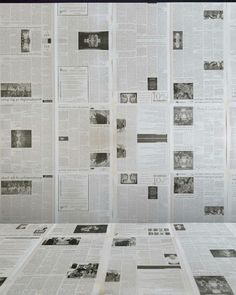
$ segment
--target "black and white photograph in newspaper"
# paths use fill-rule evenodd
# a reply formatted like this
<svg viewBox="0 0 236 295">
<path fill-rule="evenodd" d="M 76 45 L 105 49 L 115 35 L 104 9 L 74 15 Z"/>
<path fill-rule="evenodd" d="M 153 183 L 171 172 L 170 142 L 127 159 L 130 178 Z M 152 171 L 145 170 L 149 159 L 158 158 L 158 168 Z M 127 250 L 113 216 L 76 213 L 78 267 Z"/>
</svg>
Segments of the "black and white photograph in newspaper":
<svg viewBox="0 0 236 295">
<path fill-rule="evenodd" d="M 80 237 L 51 237 L 49 238 L 44 240 L 42 244 L 43 245 L 49 246 L 52 245 L 66 246 L 67 245 L 78 245 L 81 239 Z"/>
<path fill-rule="evenodd" d="M 78 32 L 78 49 L 81 50 L 108 50 L 109 48 L 109 32 L 107 31 L 101 31 L 97 32 Z"/>
<path fill-rule="evenodd" d="M 31 148 L 32 146 L 32 131 L 30 130 L 11 130 L 11 148 Z"/>
<path fill-rule="evenodd" d="M 173 87 L 174 89 L 174 100 L 193 100 L 193 83 L 174 83 Z"/>
<path fill-rule="evenodd" d="M 113 238 L 112 245 L 113 247 L 128 246 L 135 246 L 136 244 L 136 239 L 135 237 L 131 237 L 129 238 Z"/>
<path fill-rule="evenodd" d="M 107 226 L 109 225 L 105 224 L 85 224 L 83 225 L 77 225 L 74 231 L 74 233 L 106 233 L 107 231 Z"/>
<path fill-rule="evenodd" d="M 31 195 L 32 193 L 32 181 L 30 180 L 2 180 L 1 183 L 1 195 Z"/>
<path fill-rule="evenodd" d="M 192 177 L 174 177 L 174 193 L 177 194 L 193 194 L 194 192 L 194 178 Z"/>
<path fill-rule="evenodd" d="M 193 124 L 193 107 L 184 107 L 180 106 L 182 107 L 174 107 L 174 113 L 173 111 L 174 121 L 174 125 L 177 126 L 192 126 Z"/>
<path fill-rule="evenodd" d="M 98 263 L 94 263 L 82 264 L 73 263 L 67 273 L 67 278 L 86 279 L 95 279 L 98 271 L 99 264 Z"/>
<path fill-rule="evenodd" d="M 191 151 L 174 151 L 174 170 L 193 170 L 193 152 Z"/>
<path fill-rule="evenodd" d="M 200 293 L 200 295 L 211 295 L 215 294 L 222 295 L 234 295 L 234 294 L 231 288 L 226 280 L 224 276 L 196 276 L 194 277 Z"/>
</svg>

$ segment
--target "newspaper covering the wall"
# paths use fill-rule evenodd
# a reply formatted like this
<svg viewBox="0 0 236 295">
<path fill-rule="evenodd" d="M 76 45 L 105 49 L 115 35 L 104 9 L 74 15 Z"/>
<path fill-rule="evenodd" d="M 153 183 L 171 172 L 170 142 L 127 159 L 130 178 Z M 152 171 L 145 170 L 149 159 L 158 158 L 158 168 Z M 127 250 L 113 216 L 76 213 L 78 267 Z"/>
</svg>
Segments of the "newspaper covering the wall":
<svg viewBox="0 0 236 295">
<path fill-rule="evenodd" d="M 234 3 L 82 3 L 34 4 L 0 5 L 0 35 L 3 41 L 0 46 L 1 136 L 0 150 L 1 156 L 0 166 L 1 190 L 0 204 L 1 210 L 0 221 L 5 222 L 79 222 L 169 222 L 220 222 L 236 220 L 235 201 L 236 192 L 235 131 L 235 44 L 234 39 L 236 24 L 234 14 L 236 7 Z"/>
<path fill-rule="evenodd" d="M 55 92 L 54 87 L 54 42 L 52 42 L 54 35 L 54 7 L 49 4 L 19 4 L 2 4 L 0 11 L 0 34 L 2 42 L 0 48 L 0 62 L 1 66 L 0 81 L 1 92 L 0 101 L 1 142 L 0 146 L 1 160 L 0 164 L 1 192 L 0 205 L 1 209 L 0 222 L 52 222 L 54 217 L 54 113 Z"/>
</svg>

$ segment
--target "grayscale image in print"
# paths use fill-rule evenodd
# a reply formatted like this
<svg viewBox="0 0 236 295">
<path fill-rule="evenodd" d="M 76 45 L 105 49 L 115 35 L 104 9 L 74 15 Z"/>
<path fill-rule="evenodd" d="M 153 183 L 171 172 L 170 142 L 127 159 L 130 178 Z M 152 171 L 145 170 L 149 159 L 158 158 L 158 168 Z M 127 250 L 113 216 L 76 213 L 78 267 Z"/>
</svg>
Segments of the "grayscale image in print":
<svg viewBox="0 0 236 295">
<path fill-rule="evenodd" d="M 182 50 L 183 48 L 183 31 L 173 31 L 173 49 L 176 50 Z"/>
<path fill-rule="evenodd" d="M 92 279 L 96 278 L 97 273 L 99 264 L 98 263 L 94 263 L 82 264 L 73 263 L 67 273 L 67 278 L 72 278 L 81 279 L 85 278 L 88 279 L 88 278 Z"/>
<path fill-rule="evenodd" d="M 103 225 L 95 224 L 97 225 L 89 224 L 87 225 L 77 225 L 74 231 L 74 233 L 106 233 L 107 229 L 107 224 L 101 224 Z"/>
<path fill-rule="evenodd" d="M 120 93 L 120 103 L 137 103 L 137 93 Z"/>
<path fill-rule="evenodd" d="M 21 224 L 17 226 L 16 229 L 26 229 L 28 225 L 29 224 Z"/>
<path fill-rule="evenodd" d="M 174 253 L 170 254 L 164 254 L 165 259 L 168 265 L 173 265 L 175 266 L 180 265 L 177 255 L 178 254 L 173 254 Z"/>
<path fill-rule="evenodd" d="M 204 209 L 205 215 L 224 215 L 224 206 L 205 206 Z"/>
<path fill-rule="evenodd" d="M 214 257 L 219 258 L 223 258 L 236 257 L 236 251 L 233 249 L 211 249 L 210 251 L 213 256 Z"/>
<path fill-rule="evenodd" d="M 156 91 L 157 89 L 157 77 L 149 77 L 148 80 L 148 90 L 151 91 Z"/>
<path fill-rule="evenodd" d="M 192 170 L 193 168 L 193 152 L 191 151 L 175 151 L 174 154 L 174 170 Z"/>
<path fill-rule="evenodd" d="M 204 10 L 204 19 L 223 19 L 223 10 Z"/>
<path fill-rule="evenodd" d="M 138 182 L 138 177 L 137 173 L 129 173 L 131 174 L 125 173 L 121 173 L 120 178 L 120 183 L 123 184 L 137 184 Z"/>
<path fill-rule="evenodd" d="M 106 282 L 119 282 L 120 280 L 120 273 L 118 271 L 114 270 L 108 270 L 106 274 L 105 281 Z"/>
<path fill-rule="evenodd" d="M 148 235 L 158 235 L 165 236 L 169 236 L 170 234 L 169 228 L 148 228 Z"/>
<path fill-rule="evenodd" d="M 184 224 L 174 224 L 174 227 L 176 231 L 181 231 L 186 230 Z"/>
<path fill-rule="evenodd" d="M 90 124 L 102 124 L 106 125 L 110 124 L 110 114 L 109 110 L 98 110 L 90 109 Z"/>
<path fill-rule="evenodd" d="M 211 295 L 215 294 L 220 295 L 234 295 L 234 294 L 231 288 L 226 280 L 223 276 L 196 276 L 194 277 L 200 293 L 200 295 Z"/>
<path fill-rule="evenodd" d="M 148 199 L 158 199 L 158 187 L 156 186 L 148 186 Z"/>
<path fill-rule="evenodd" d="M 32 193 L 32 181 L 30 180 L 3 180 L 5 181 L 1 181 L 1 195 L 31 195 Z"/>
<path fill-rule="evenodd" d="M 193 100 L 193 83 L 174 83 L 174 100 Z"/>
<path fill-rule="evenodd" d="M 32 146 L 32 131 L 30 130 L 11 130 L 11 148 L 31 148 Z"/>
<path fill-rule="evenodd" d="M 81 239 L 82 238 L 70 237 L 52 237 L 50 238 L 49 238 L 43 241 L 42 245 L 48 245 L 46 246 L 55 245 L 63 246 L 70 245 L 78 245 Z"/>
<path fill-rule="evenodd" d="M 22 53 L 26 53 L 30 52 L 30 41 L 31 43 L 30 34 L 30 30 L 28 29 L 22 29 L 21 32 L 21 51 Z"/>
<path fill-rule="evenodd" d="M 174 177 L 174 193 L 177 194 L 193 194 L 194 192 L 194 178 L 192 177 Z"/>
<path fill-rule="evenodd" d="M 120 158 L 126 158 L 126 150 L 124 145 L 120 144 L 118 144 L 117 147 L 117 156 L 118 160 Z"/>
<path fill-rule="evenodd" d="M 174 107 L 174 115 L 173 113 L 174 119 L 174 125 L 179 126 L 192 126 L 193 124 L 193 107 Z"/>
<path fill-rule="evenodd" d="M 126 126 L 126 119 L 118 119 L 116 120 L 117 126 L 117 132 L 123 132 L 125 130 Z"/>
<path fill-rule="evenodd" d="M 0 286 L 6 281 L 7 277 L 0 277 Z"/>
<path fill-rule="evenodd" d="M 135 246 L 136 244 L 136 239 L 135 237 L 131 237 L 129 238 L 113 238 L 112 246 L 114 247 L 127 246 Z"/>
<path fill-rule="evenodd" d="M 224 68 L 224 62 L 222 61 L 204 61 L 204 70 L 223 70 Z"/>
<path fill-rule="evenodd" d="M 108 153 L 90 153 L 90 168 L 95 168 L 110 167 L 110 154 Z"/>
<path fill-rule="evenodd" d="M 78 35 L 78 49 L 81 50 L 108 50 L 109 48 L 109 32 L 107 31 L 101 31 L 99 32 L 79 32 Z"/>
<path fill-rule="evenodd" d="M 1 83 L 1 97 L 31 97 L 31 83 Z"/>
<path fill-rule="evenodd" d="M 45 231 L 46 233 L 46 231 L 48 227 L 44 225 L 40 225 L 34 232 L 34 234 L 39 235 L 43 234 Z"/>
</svg>

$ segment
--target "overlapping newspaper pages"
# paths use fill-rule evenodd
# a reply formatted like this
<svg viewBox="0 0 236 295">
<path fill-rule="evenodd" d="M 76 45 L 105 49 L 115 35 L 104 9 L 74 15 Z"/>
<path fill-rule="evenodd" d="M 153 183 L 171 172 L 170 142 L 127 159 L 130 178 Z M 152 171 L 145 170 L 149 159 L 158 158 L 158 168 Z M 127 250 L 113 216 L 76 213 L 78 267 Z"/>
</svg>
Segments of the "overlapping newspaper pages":
<svg viewBox="0 0 236 295">
<path fill-rule="evenodd" d="M 141 223 L 85 224 L 60 224 L 6 224 L 0 226 L 0 294 L 6 295 L 39 294 L 46 295 L 51 294 L 70 295 L 74 294 L 81 295 L 175 295 L 236 295 L 236 225 L 231 223 L 188 223 L 180 224 L 158 223 Z"/>
<path fill-rule="evenodd" d="M 207 222 L 236 221 L 236 110 L 236 21 L 235 17 L 236 3 L 205 3 L 128 3 L 120 4 L 114 3 L 2 4 L 0 8 L 0 63 L 1 67 L 0 78 L 1 95 L 0 100 L 1 141 L 0 146 L 1 191 L 0 204 L 0 222 L 163 222 Z"/>
</svg>

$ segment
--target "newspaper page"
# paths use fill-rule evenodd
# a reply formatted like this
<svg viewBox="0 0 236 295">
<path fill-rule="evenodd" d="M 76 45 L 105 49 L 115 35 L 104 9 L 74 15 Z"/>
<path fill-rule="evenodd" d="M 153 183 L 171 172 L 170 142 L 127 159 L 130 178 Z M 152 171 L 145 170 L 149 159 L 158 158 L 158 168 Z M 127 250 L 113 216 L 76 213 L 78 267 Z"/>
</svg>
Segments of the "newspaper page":
<svg viewBox="0 0 236 295">
<path fill-rule="evenodd" d="M 172 173 L 171 180 L 172 217 L 174 222 L 217 222 L 227 220 L 228 212 L 226 177 L 226 123 L 225 105 L 227 92 L 226 85 L 226 76 L 227 64 L 224 60 L 226 48 L 225 41 L 225 19 L 226 5 L 222 3 L 185 3 L 171 5 L 171 18 L 172 22 L 171 61 L 172 66 L 171 81 L 171 136 L 172 140 L 171 147 L 171 169 Z"/>
<path fill-rule="evenodd" d="M 108 224 L 58 224 L 53 228 L 51 232 L 42 239 L 40 244 L 22 266 L 11 285 L 7 289 L 5 294 L 22 294 L 26 293 L 31 294 L 35 293 L 42 294 L 84 294 L 99 295 L 98 291 L 94 290 L 94 286 L 99 277 L 99 272 L 101 268 L 101 262 L 102 253 L 107 253 L 103 251 L 106 234 L 108 230 Z"/>
<path fill-rule="evenodd" d="M 116 224 L 114 230 L 114 235 L 112 239 L 108 262 L 104 285 L 104 290 L 102 294 L 106 295 L 111 294 L 115 295 L 122 294 L 138 294 L 142 295 L 147 294 L 158 294 L 162 295 L 167 294 L 193 294 L 192 289 L 177 249 L 171 236 L 171 230 L 167 224 Z"/>
<path fill-rule="evenodd" d="M 236 268 L 235 259 L 236 255 L 235 246 L 235 238 L 232 234 L 229 236 L 226 230 L 226 234 L 220 232 L 212 234 L 211 231 L 211 227 L 208 223 L 208 231 L 207 229 L 208 236 L 187 236 L 179 238 L 183 253 L 187 260 L 194 278 L 197 287 L 200 295 L 211 294 L 222 294 L 233 295 L 236 291 L 235 274 Z"/>
<path fill-rule="evenodd" d="M 1 294 L 6 287 L 12 283 L 15 275 L 21 266 L 27 258 L 34 250 L 40 242 L 43 236 L 51 229 L 52 225 L 46 224 L 2 224 L 0 228 L 0 290 Z"/>
<path fill-rule="evenodd" d="M 57 41 L 58 103 L 56 112 L 58 113 L 57 156 L 57 193 L 58 197 L 57 218 L 60 222 L 78 222 L 106 222 L 110 220 L 112 215 L 112 172 L 113 158 L 111 146 L 112 136 L 111 81 L 111 53 L 112 48 L 111 15 L 111 4 L 78 3 L 62 4 L 57 4 Z"/>
<path fill-rule="evenodd" d="M 113 76 L 113 94 L 114 106 L 113 110 L 115 119 L 116 130 L 114 130 L 115 136 L 113 144 L 115 168 L 117 174 L 114 181 L 114 204 L 115 220 L 121 222 L 150 222 L 167 221 L 169 217 L 170 202 L 169 197 L 169 138 L 170 134 L 169 125 L 169 92 L 168 88 L 169 76 L 168 41 L 168 25 L 169 15 L 168 4 L 127 3 L 123 4 L 113 4 L 114 41 Z"/>
<path fill-rule="evenodd" d="M 0 12 L 0 35 L 2 41 L 0 47 L 0 63 L 1 67 L 0 80 L 0 106 L 1 142 L 0 146 L 1 160 L 0 166 L 1 192 L 0 205 L 1 209 L 0 222 L 52 222 L 54 218 L 54 144 L 54 129 L 53 125 L 54 109 L 54 32 L 54 7 L 50 4 L 17 4 L 2 4 Z"/>
</svg>

